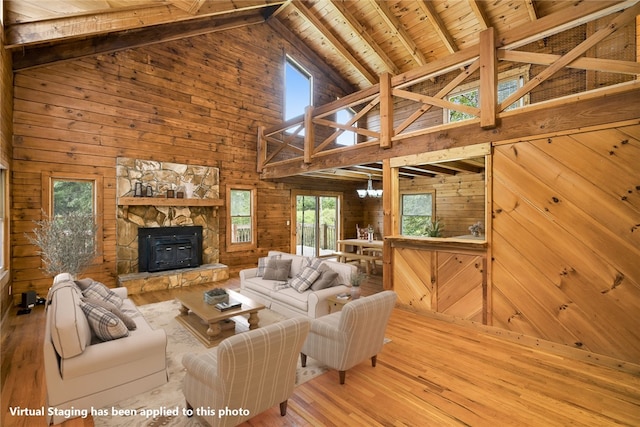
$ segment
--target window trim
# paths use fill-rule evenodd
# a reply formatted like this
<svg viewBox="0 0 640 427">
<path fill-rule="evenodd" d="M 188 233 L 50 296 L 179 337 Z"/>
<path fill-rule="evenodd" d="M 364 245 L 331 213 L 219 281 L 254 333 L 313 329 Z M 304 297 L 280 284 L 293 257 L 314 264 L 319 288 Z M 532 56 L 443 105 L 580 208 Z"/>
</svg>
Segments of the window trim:
<svg viewBox="0 0 640 427">
<path fill-rule="evenodd" d="M 252 250 L 257 249 L 257 207 L 256 203 L 257 199 L 257 191 L 254 186 L 246 185 L 231 185 L 226 187 L 226 203 L 228 207 L 226 218 L 226 252 L 232 252 Z M 251 207 L 251 221 L 252 225 L 250 242 L 232 243 L 231 240 L 232 235 L 231 204 L 231 192 L 235 190 L 250 191 Z"/>
<path fill-rule="evenodd" d="M 307 77 L 309 81 L 309 106 L 314 106 L 314 78 L 312 73 L 305 67 L 291 56 L 286 53 L 283 71 L 283 119 L 286 121 L 304 114 L 306 111 L 302 111 L 299 115 L 287 118 L 287 74 L 286 70 L 288 64 L 302 75 Z"/>
<path fill-rule="evenodd" d="M 423 190 L 415 190 L 413 191 L 403 191 L 399 192 L 399 210 L 398 233 L 399 235 L 409 237 L 419 237 L 415 236 L 403 234 L 402 228 L 404 215 L 403 204 L 403 195 L 431 194 L 431 217 L 432 223 L 436 215 L 436 191 L 434 190 L 427 191 Z"/>
<path fill-rule="evenodd" d="M 53 180 L 82 181 L 93 182 L 94 192 L 94 210 L 97 227 L 95 242 L 96 256 L 91 265 L 101 264 L 104 263 L 104 248 L 103 237 L 104 221 L 103 214 L 104 210 L 103 199 L 103 176 L 96 174 L 85 174 L 66 172 L 60 172 L 44 171 L 42 174 L 42 209 L 47 216 L 51 217 L 53 213 Z"/>
</svg>

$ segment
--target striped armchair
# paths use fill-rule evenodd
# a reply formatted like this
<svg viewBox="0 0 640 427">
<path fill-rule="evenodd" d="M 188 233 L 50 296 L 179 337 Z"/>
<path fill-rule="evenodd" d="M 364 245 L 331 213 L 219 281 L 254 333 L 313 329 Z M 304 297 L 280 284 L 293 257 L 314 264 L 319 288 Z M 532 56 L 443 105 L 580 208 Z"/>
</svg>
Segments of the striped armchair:
<svg viewBox="0 0 640 427">
<path fill-rule="evenodd" d="M 186 369 L 183 391 L 188 407 L 198 414 L 212 426 L 235 426 L 279 403 L 281 415 L 286 415 L 287 401 L 293 392 L 296 374 L 297 356 L 309 330 L 309 321 L 305 318 L 294 318 L 230 337 L 222 341 L 218 347 L 202 354 L 185 354 L 182 362 Z"/>
<path fill-rule="evenodd" d="M 311 329 L 301 351 L 301 357 L 302 367 L 306 366 L 306 358 L 309 356 L 339 371 L 340 384 L 344 384 L 346 371 L 367 358 L 371 358 L 372 366 L 375 367 L 377 354 L 382 349 L 386 327 L 397 297 L 396 293 L 392 291 L 384 291 L 368 297 L 358 299 L 345 305 L 341 311 L 311 320 Z"/>
</svg>

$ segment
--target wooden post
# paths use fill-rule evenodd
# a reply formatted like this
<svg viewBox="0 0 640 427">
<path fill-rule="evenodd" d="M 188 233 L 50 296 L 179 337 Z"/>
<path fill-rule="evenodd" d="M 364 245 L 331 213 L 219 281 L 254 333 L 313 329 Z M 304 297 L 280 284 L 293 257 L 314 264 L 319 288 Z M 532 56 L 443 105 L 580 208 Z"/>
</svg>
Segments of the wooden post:
<svg viewBox="0 0 640 427">
<path fill-rule="evenodd" d="M 398 196 L 399 190 L 399 168 L 391 168 L 391 164 L 389 159 L 383 159 L 383 178 L 382 182 L 383 186 L 383 225 L 382 236 L 384 241 L 383 248 L 383 289 L 393 289 L 393 275 L 391 257 L 392 259 L 392 249 L 390 244 L 385 238 L 389 236 L 397 235 L 398 226 L 399 204 Z"/>
<path fill-rule="evenodd" d="M 264 136 L 264 132 L 265 126 L 258 126 L 258 130 L 257 141 L 258 139 L 257 148 L 257 172 L 260 173 L 262 172 L 266 158 L 267 149 L 266 144 L 266 140 Z"/>
<path fill-rule="evenodd" d="M 394 133 L 393 126 L 393 100 L 391 86 L 391 78 L 389 73 L 383 73 L 380 77 L 380 148 L 392 148 L 392 143 L 391 139 Z"/>
<path fill-rule="evenodd" d="M 305 132 L 304 139 L 304 160 L 303 160 L 305 164 L 310 164 L 312 161 L 313 152 L 315 143 L 314 142 L 314 129 L 312 121 L 313 115 L 313 106 L 307 106 L 305 110 L 304 119 L 304 128 Z"/>
<path fill-rule="evenodd" d="M 479 48 L 480 54 L 479 58 L 480 68 L 480 124 L 483 129 L 496 128 L 497 90 L 497 70 L 496 47 L 494 29 L 491 27 L 480 32 L 480 39 Z"/>
</svg>

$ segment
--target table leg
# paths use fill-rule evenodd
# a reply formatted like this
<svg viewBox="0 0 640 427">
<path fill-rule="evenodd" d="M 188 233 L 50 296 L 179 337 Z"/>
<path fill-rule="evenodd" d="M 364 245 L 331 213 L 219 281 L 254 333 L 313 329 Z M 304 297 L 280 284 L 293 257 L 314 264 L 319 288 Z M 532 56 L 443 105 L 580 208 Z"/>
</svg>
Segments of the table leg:
<svg viewBox="0 0 640 427">
<path fill-rule="evenodd" d="M 180 315 L 185 316 L 187 316 L 189 312 L 189 307 L 188 309 L 185 305 L 181 305 L 180 310 L 179 308 L 180 314 Z"/>
<path fill-rule="evenodd" d="M 206 332 L 208 337 L 212 339 L 219 335 L 222 331 L 222 329 L 220 325 L 220 322 L 212 322 L 214 323 L 209 323 L 209 327 Z"/>
<path fill-rule="evenodd" d="M 249 322 L 249 328 L 250 330 L 258 328 L 259 320 L 258 312 L 257 311 L 253 311 L 249 313 L 248 324 Z"/>
</svg>

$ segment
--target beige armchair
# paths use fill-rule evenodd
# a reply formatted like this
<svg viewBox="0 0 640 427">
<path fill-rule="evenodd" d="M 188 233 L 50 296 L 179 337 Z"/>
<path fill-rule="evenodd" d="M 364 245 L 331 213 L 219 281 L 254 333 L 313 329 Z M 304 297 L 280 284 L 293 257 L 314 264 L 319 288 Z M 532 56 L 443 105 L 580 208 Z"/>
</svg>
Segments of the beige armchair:
<svg viewBox="0 0 640 427">
<path fill-rule="evenodd" d="M 373 295 L 350 302 L 343 307 L 342 311 L 317 318 L 312 320 L 310 331 L 301 351 L 301 359 L 302 367 L 306 366 L 307 355 L 339 371 L 340 384 L 344 384 L 346 371 L 367 358 L 371 358 L 372 366 L 375 367 L 377 354 L 382 349 L 386 327 L 397 297 L 394 291 L 384 291 Z"/>
<path fill-rule="evenodd" d="M 235 426 L 253 417 L 279 403 L 281 415 L 286 415 L 287 401 L 293 392 L 296 374 L 297 356 L 309 331 L 309 321 L 305 318 L 294 318 L 230 337 L 222 341 L 218 347 L 202 354 L 185 354 L 182 362 L 186 369 L 183 390 L 188 407 L 198 414 L 212 426 Z"/>
</svg>

